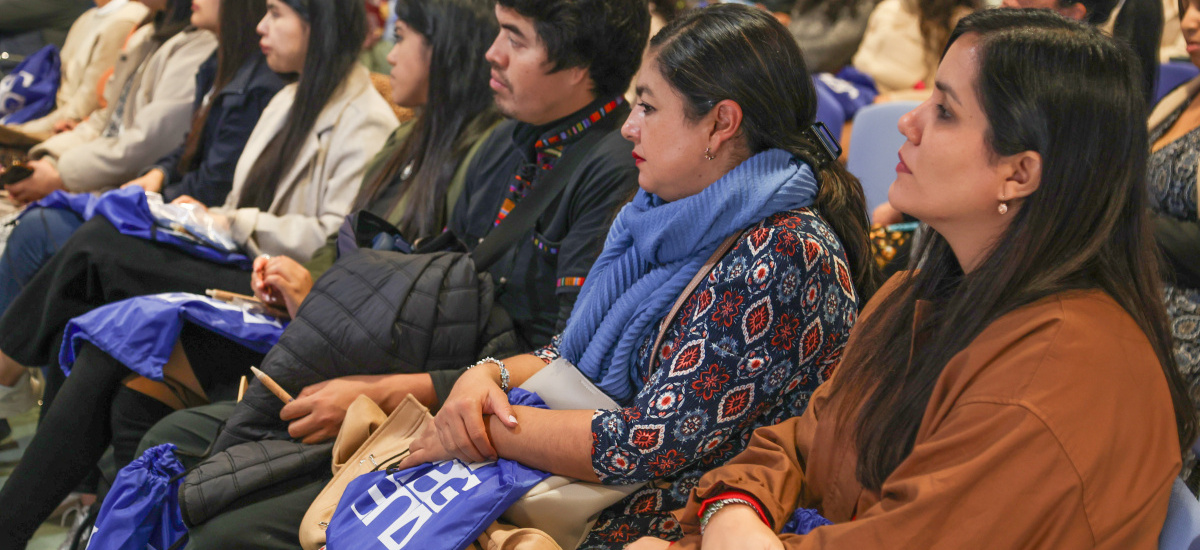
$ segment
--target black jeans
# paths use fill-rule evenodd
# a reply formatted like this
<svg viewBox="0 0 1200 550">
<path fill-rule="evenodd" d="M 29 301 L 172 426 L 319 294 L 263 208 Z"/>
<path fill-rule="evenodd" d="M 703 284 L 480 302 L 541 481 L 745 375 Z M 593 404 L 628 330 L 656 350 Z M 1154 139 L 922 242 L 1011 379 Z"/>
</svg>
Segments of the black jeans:
<svg viewBox="0 0 1200 550">
<path fill-rule="evenodd" d="M 32 441 L 0 493 L 0 550 L 23 549 L 38 527 L 94 467 L 111 443 L 118 469 L 134 460 L 141 437 L 157 422 L 172 412 L 171 408 L 152 398 L 123 386 L 122 382 L 132 371 L 93 345 L 85 344 L 54 403 L 50 405 Z M 185 326 L 180 339 L 198 380 L 210 399 L 228 398 L 235 393 L 238 379 L 262 359 L 262 355 L 244 348 L 211 332 L 189 324 Z"/>
<path fill-rule="evenodd" d="M 172 246 L 123 235 L 102 216 L 96 216 L 81 226 L 29 282 L 0 318 L 0 350 L 21 364 L 28 366 L 56 364 L 62 333 L 68 321 L 103 305 L 136 296 L 169 292 L 188 292 L 202 294 L 209 288 L 245 293 L 250 291 L 250 273 L 233 266 L 221 265 L 194 257 Z"/>
</svg>

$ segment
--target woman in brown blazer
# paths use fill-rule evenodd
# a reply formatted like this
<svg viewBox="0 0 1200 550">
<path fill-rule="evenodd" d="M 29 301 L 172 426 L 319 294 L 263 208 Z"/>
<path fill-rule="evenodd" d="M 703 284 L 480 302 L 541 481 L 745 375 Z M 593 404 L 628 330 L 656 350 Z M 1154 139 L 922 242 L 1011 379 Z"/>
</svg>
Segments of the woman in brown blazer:
<svg viewBox="0 0 1200 550">
<path fill-rule="evenodd" d="M 1175 364 L 1146 215 L 1145 171 L 1148 152 L 1146 110 L 1133 52 L 1096 31 L 1044 11 L 988 10 L 962 20 L 939 67 L 935 95 L 899 122 L 906 137 L 889 200 L 900 210 L 926 221 L 934 231 L 920 253 L 922 270 L 898 274 L 872 300 L 853 331 L 838 372 L 814 394 L 804 416 L 757 430 L 744 453 L 701 479 L 679 516 L 687 535 L 671 549 L 718 548 L 860 549 L 905 548 L 1157 548 L 1172 485 L 1196 430 L 1194 412 Z M 832 522 L 800 534 L 779 534 L 798 508 L 814 510 Z M 665 548 L 667 541 L 642 539 L 630 548 Z"/>
</svg>

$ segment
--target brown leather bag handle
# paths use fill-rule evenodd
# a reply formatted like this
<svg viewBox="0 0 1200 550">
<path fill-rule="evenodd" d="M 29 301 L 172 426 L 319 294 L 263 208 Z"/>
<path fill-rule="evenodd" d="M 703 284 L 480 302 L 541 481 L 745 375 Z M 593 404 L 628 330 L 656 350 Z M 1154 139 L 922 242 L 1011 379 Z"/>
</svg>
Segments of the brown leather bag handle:
<svg viewBox="0 0 1200 550">
<path fill-rule="evenodd" d="M 743 236 L 747 231 L 741 231 L 726 238 L 718 247 L 713 254 L 702 266 L 698 272 L 684 289 L 667 315 L 662 319 L 656 340 L 652 349 L 652 358 L 657 358 L 663 339 L 670 324 L 675 318 L 686 302 L 688 297 L 693 293 L 700 283 L 712 270 L 715 266 Z"/>
</svg>

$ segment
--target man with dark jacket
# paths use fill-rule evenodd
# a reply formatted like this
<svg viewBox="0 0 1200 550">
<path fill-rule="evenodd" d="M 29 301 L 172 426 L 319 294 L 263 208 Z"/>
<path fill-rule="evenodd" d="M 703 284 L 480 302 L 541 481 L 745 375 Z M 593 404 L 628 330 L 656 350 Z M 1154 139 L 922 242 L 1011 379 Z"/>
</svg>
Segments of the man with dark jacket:
<svg viewBox="0 0 1200 550">
<path fill-rule="evenodd" d="M 607 229 L 618 209 L 636 191 L 637 171 L 631 156 L 631 146 L 618 132 L 630 110 L 622 97 L 638 67 L 649 34 L 649 15 L 643 0 L 499 0 L 496 9 L 502 30 L 486 56 L 493 66 L 491 85 L 498 108 L 513 119 L 501 125 L 481 147 L 468 170 L 465 189 L 451 217 L 450 229 L 472 249 L 488 236 L 537 187 L 555 177 L 564 187 L 537 219 L 537 223 L 488 268 L 497 287 L 496 300 L 510 316 L 522 348 L 527 351 L 545 345 L 565 324 L 590 267 L 602 248 Z M 210 451 L 215 453 L 254 436 L 326 441 L 335 436 L 350 402 L 365 393 L 389 412 L 409 393 L 433 408 L 446 396 L 461 370 L 434 373 L 344 377 L 305 388 L 286 406 L 255 385 L 240 406 L 221 404 L 184 411 L 165 418 L 143 438 L 143 448 L 166 441 L 178 444 L 184 455 L 204 453 L 222 421 L 228 419 L 225 431 Z M 241 498 L 231 509 L 191 529 L 189 548 L 295 548 L 299 519 L 328 479 L 328 469 Z M 264 427 L 258 431 L 237 428 L 244 424 Z"/>
</svg>

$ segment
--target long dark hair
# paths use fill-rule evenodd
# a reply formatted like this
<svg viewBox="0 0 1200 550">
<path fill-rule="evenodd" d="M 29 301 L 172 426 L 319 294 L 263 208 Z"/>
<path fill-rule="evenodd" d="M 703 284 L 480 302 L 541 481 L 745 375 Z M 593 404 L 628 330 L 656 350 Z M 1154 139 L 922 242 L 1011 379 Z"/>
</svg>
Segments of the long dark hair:
<svg viewBox="0 0 1200 550">
<path fill-rule="evenodd" d="M 189 27 L 191 14 L 191 0 L 168 0 L 166 8 L 148 15 L 149 21 L 156 27 L 152 39 L 160 43 L 165 42 L 180 32 Z"/>
<path fill-rule="evenodd" d="M 684 99 L 686 116 L 696 121 L 725 99 L 734 100 L 743 110 L 741 130 L 752 155 L 774 147 L 786 150 L 813 167 L 821 184 L 814 207 L 834 230 L 844 247 L 861 303 L 865 303 L 879 285 L 879 274 L 870 253 L 864 194 L 860 182 L 835 160 L 822 162 L 826 155 L 809 131 L 815 120 L 817 99 L 815 89 L 799 48 L 787 29 L 766 11 L 735 4 L 722 4 L 685 13 L 660 31 L 650 43 L 650 55 L 655 55 L 661 74 Z"/>
<path fill-rule="evenodd" d="M 255 27 L 265 14 L 265 0 L 221 0 L 219 8 L 219 42 L 217 52 L 218 64 L 212 90 L 219 91 L 229 83 L 237 72 L 258 49 L 258 38 Z M 195 168 L 199 161 L 197 155 L 212 102 L 201 107 L 194 115 L 191 127 L 186 140 L 184 153 L 181 157 L 177 168 L 179 172 L 188 172 Z"/>
<path fill-rule="evenodd" d="M 1129 48 L 1091 28 L 1044 10 L 987 10 L 962 19 L 949 42 L 969 33 L 978 36 L 978 96 L 989 125 L 985 140 L 994 155 L 1007 156 L 1026 151 L 1038 152 L 1044 160 L 1039 189 L 1023 201 L 1010 224 L 972 273 L 965 274 L 945 238 L 934 231 L 918 252 L 921 270 L 899 275 L 898 285 L 857 328 L 856 345 L 848 348 L 835 382 L 847 403 L 864 404 L 855 419 L 852 406 L 839 411 L 840 430 L 854 435 L 858 451 L 857 478 L 867 489 L 879 490 L 885 480 L 910 453 L 932 391 L 946 364 L 1000 316 L 1045 297 L 1076 289 L 1099 289 L 1113 298 L 1137 323 L 1155 350 L 1172 395 L 1181 449 L 1188 449 L 1197 431 L 1194 411 L 1174 359 L 1169 326 L 1161 296 L 1156 249 L 1149 232 L 1145 178 L 1148 154 L 1147 107 L 1140 91 L 1137 62 Z M 917 328 L 912 325 L 918 299 L 934 301 L 933 314 Z M 921 331 L 923 346 L 910 351 L 914 330 Z"/>
<path fill-rule="evenodd" d="M 952 29 L 955 23 L 954 18 L 961 9 L 966 8 L 974 11 L 980 9 L 982 0 L 916 0 L 916 5 L 918 9 L 920 28 L 925 47 L 925 51 L 931 64 L 935 64 L 939 54 L 946 46 Z"/>
<path fill-rule="evenodd" d="M 480 137 L 502 118 L 494 107 L 489 86 L 490 65 L 484 56 L 500 29 L 488 0 L 397 0 L 396 17 L 425 39 L 431 50 L 427 104 L 417 109 L 411 134 L 389 158 L 377 177 L 363 187 L 356 202 L 356 208 L 365 208 L 412 165 L 410 175 L 403 181 L 397 197 L 408 197 L 398 226 L 410 240 L 437 234 L 442 229 L 439 214 L 450 184 L 461 161 Z"/>
<path fill-rule="evenodd" d="M 363 0 L 281 0 L 296 11 L 310 26 L 308 47 L 293 104 L 282 128 L 271 140 L 249 170 L 238 208 L 251 207 L 266 211 L 272 203 L 279 181 L 294 162 L 323 108 L 356 66 L 359 52 L 365 39 L 367 26 Z"/>
<path fill-rule="evenodd" d="M 1152 102 L 1156 86 L 1159 61 L 1159 52 L 1164 23 L 1163 7 L 1160 0 L 1125 0 L 1114 23 L 1113 33 L 1114 37 L 1124 40 L 1131 46 L 1139 59 L 1142 70 L 1143 89 L 1148 102 Z M 1059 0 L 1059 5 L 1064 8 L 1079 2 L 1086 8 L 1085 22 L 1094 26 L 1101 26 L 1107 23 L 1120 0 Z"/>
</svg>

